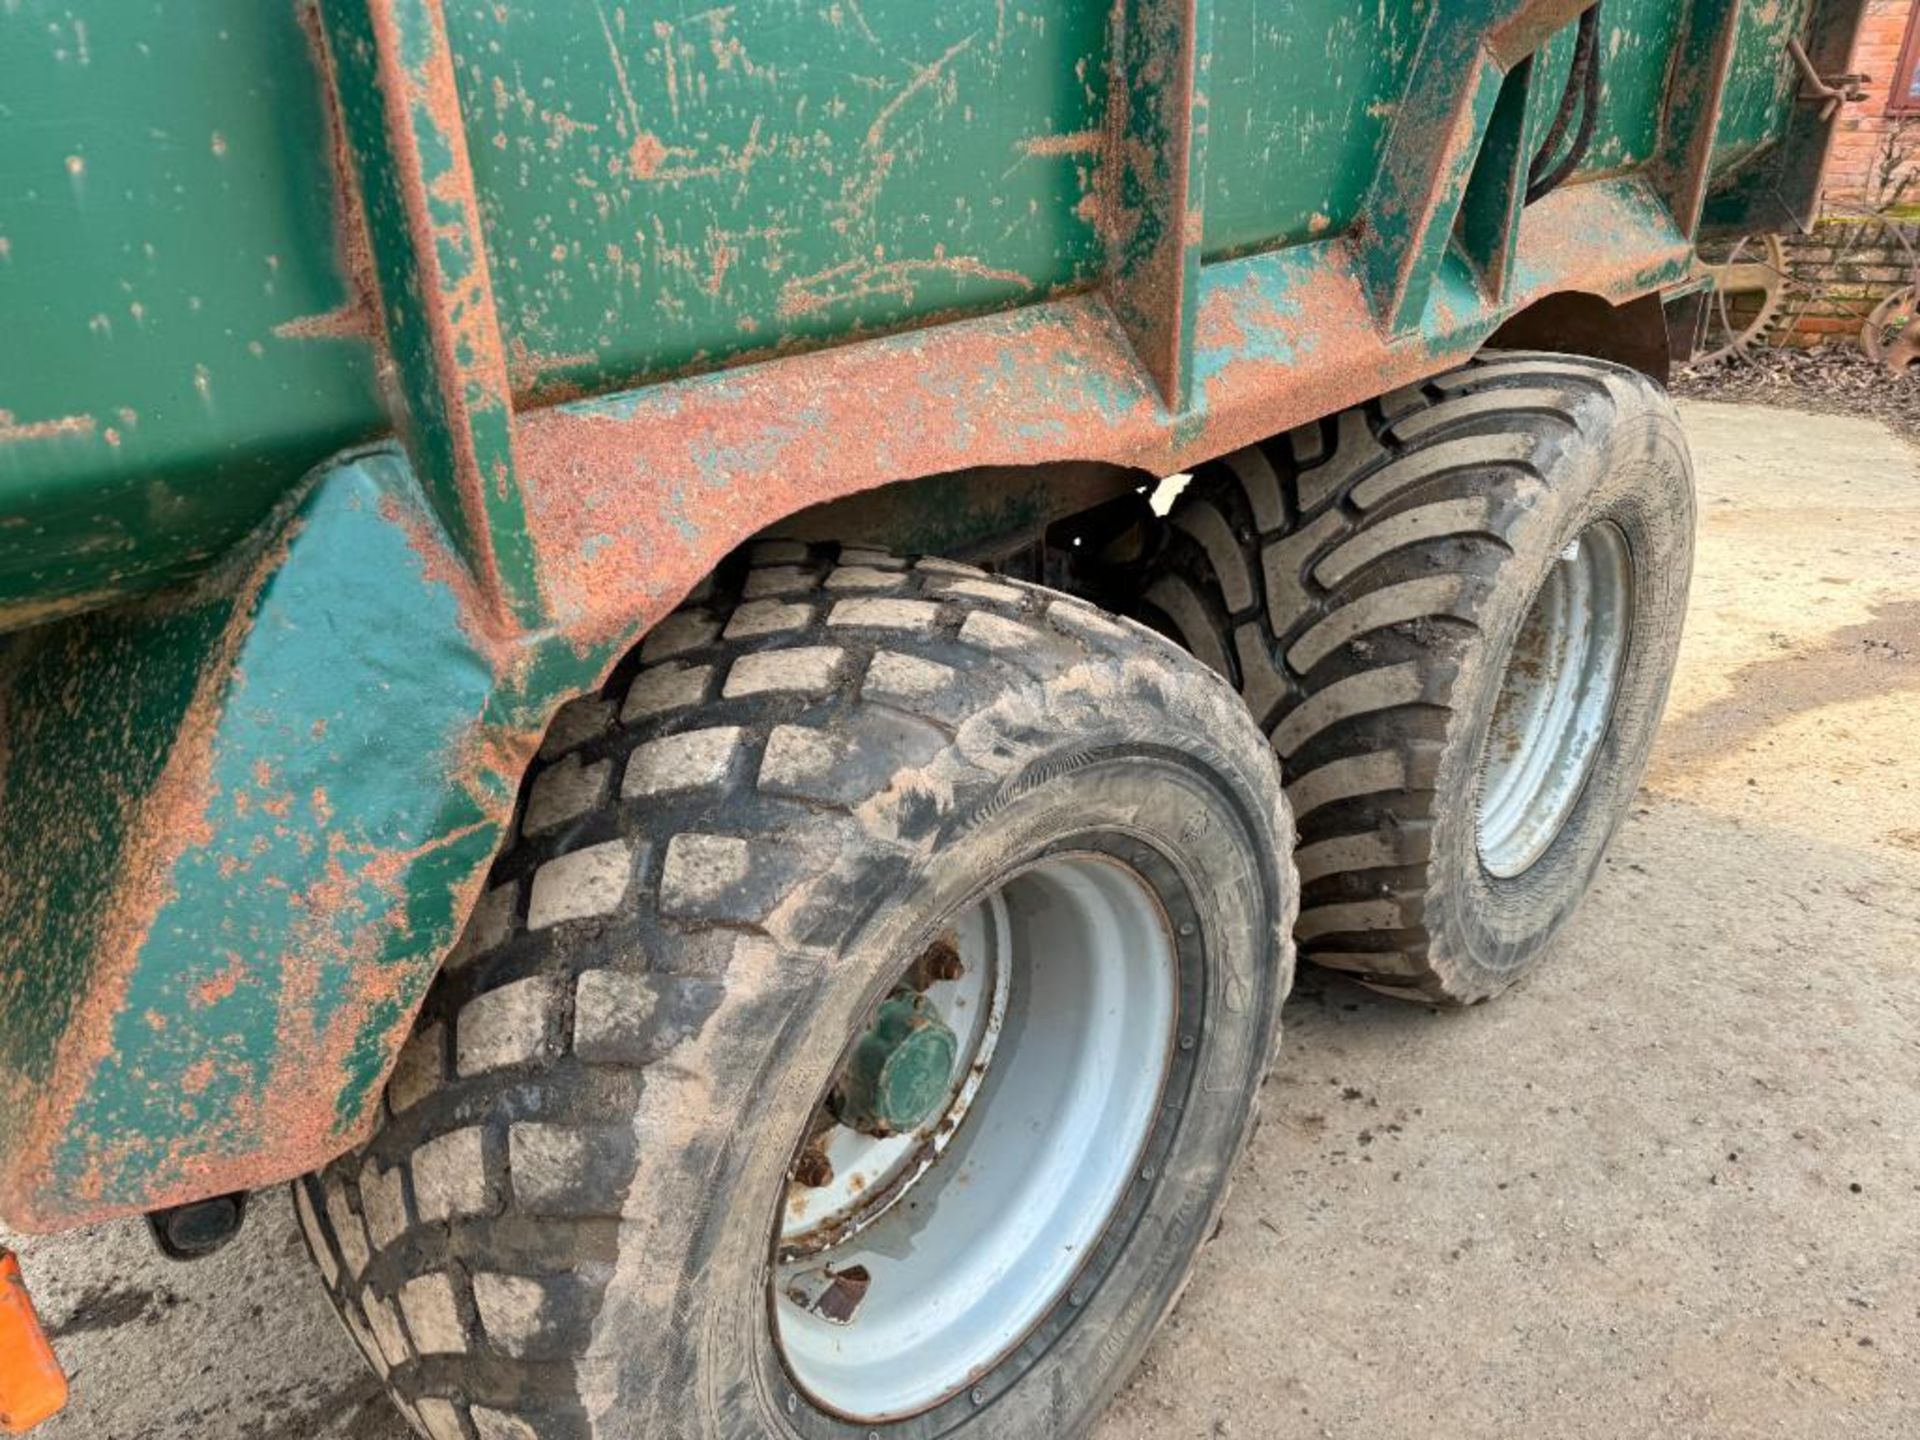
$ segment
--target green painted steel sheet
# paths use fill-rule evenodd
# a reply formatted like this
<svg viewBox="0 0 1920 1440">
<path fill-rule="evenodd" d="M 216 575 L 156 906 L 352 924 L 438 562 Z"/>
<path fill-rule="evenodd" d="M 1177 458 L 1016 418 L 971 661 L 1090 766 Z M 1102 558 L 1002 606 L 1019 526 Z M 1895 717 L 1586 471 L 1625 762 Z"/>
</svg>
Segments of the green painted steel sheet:
<svg viewBox="0 0 1920 1440">
<path fill-rule="evenodd" d="M 1733 164 L 1781 138 L 1795 109 L 1792 98 L 1801 78 L 1788 54 L 1788 40 L 1804 33 L 1814 0 L 1756 0 L 1741 7 L 1736 59 L 1722 103 L 1717 141 L 1720 163 Z"/>
<path fill-rule="evenodd" d="M 1106 89 L 1107 6 L 1097 0 L 956 0 L 936 6 L 805 0 L 693 8 L 556 0 L 537 8 L 464 0 L 446 12 L 515 378 L 589 387 L 960 311 L 1013 304 L 1093 282 L 1104 260 L 1088 200 Z"/>
<path fill-rule="evenodd" d="M 308 467 L 347 442 L 384 428 L 369 344 L 327 335 L 351 296 L 335 231 L 337 203 L 320 71 L 294 5 L 207 0 L 151 0 L 108 6 L 17 0 L 0 8 L 0 504 L 0 614 L 13 604 L 16 622 L 65 597 L 110 597 L 191 571 L 236 542 Z"/>
<path fill-rule="evenodd" d="M 1210 257 L 1307 240 L 1350 227 L 1379 165 L 1395 103 L 1404 89 L 1433 0 L 1384 0 L 1361 6 L 1346 0 L 1220 0 L 1215 19 L 1206 210 L 1206 245 Z"/>
<path fill-rule="evenodd" d="M 1598 42 L 1601 59 L 1602 88 L 1600 118 L 1582 174 L 1615 171 L 1643 165 L 1655 156 L 1673 51 L 1681 19 L 1681 8 L 1665 0 L 1605 0 Z M 1570 53 L 1570 42 L 1563 39 L 1554 48 Z"/>
<path fill-rule="evenodd" d="M 508 674 L 477 640 L 453 577 L 458 571 L 402 457 L 380 448 L 331 467 L 227 564 L 193 588 L 21 633 L 0 646 L 0 676 L 19 711 L 0 762 L 14 860 L 0 880 L 0 905 L 14 922 L 0 940 L 0 1147 L 16 1159 L 0 1176 L 13 1215 L 87 1206 L 151 1208 L 181 1198 L 182 1177 L 239 1164 L 276 1142 L 306 1147 L 314 1164 L 360 1125 L 499 834 L 515 788 L 514 746 L 476 738 L 528 732 L 524 707 L 589 681 L 606 657 L 581 647 L 529 641 Z M 49 1101 L 73 1107 L 60 1135 L 37 1134 L 31 1116 Z M 125 963 L 98 968 L 99 934 L 115 936 Z M 77 1058 L 57 1043 L 78 1023 L 88 1031 Z M 27 1143 L 43 1145 L 33 1165 L 17 1163 Z"/>
</svg>

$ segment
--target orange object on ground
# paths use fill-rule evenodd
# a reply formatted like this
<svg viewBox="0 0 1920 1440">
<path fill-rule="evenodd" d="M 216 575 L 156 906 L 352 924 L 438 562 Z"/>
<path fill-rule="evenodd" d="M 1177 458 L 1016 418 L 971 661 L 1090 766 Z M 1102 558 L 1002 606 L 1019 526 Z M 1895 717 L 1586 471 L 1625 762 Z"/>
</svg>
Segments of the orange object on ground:
<svg viewBox="0 0 1920 1440">
<path fill-rule="evenodd" d="M 0 1248 L 0 1430 L 19 1435 L 59 1412 L 66 1404 L 68 1392 L 66 1377 L 39 1321 L 15 1254 Z"/>
</svg>

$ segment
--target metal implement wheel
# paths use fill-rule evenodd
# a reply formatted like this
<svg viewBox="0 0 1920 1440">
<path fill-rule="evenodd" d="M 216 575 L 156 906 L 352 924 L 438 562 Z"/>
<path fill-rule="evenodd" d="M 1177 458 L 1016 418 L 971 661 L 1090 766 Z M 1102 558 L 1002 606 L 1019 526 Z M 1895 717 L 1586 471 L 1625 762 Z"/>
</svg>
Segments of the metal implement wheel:
<svg viewBox="0 0 1920 1440">
<path fill-rule="evenodd" d="M 1302 955 L 1392 995 L 1462 1005 L 1496 994 L 1535 964 L 1582 897 L 1643 770 L 1675 659 L 1692 553 L 1692 476 L 1679 424 L 1665 395 L 1638 373 L 1568 355 L 1501 353 L 1195 470 L 1139 588 L 1139 613 L 1233 680 L 1278 750 L 1300 827 L 1301 914 L 1296 933 Z"/>
<path fill-rule="evenodd" d="M 1887 296 L 1877 304 L 1861 328 L 1861 344 L 1866 356 L 1902 376 L 1920 360 L 1920 324 L 1916 324 L 1916 314 L 1920 309 L 1917 299 L 1920 293 L 1913 285 Z"/>
<path fill-rule="evenodd" d="M 296 1210 L 338 1311 L 410 1419 L 436 1437 L 765 1436 L 804 1440 L 995 1440 L 1084 1433 L 1142 1352 L 1216 1222 L 1271 1054 L 1291 970 L 1291 826 L 1272 754 L 1232 690 L 1161 637 L 1074 600 L 955 565 L 767 541 L 652 633 L 607 687 L 558 716 L 525 792 L 518 828 L 389 1085 L 387 1123 L 361 1150 L 295 1185 Z"/>
<path fill-rule="evenodd" d="M 1724 363 L 1765 342 L 1785 313 L 1789 298 L 1789 275 L 1783 242 L 1776 233 L 1762 236 L 1742 236 L 1728 244 L 1723 258 L 1716 262 L 1696 261 L 1695 273 L 1712 281 L 1712 290 L 1702 315 L 1702 329 L 1691 365 L 1704 369 Z"/>
</svg>

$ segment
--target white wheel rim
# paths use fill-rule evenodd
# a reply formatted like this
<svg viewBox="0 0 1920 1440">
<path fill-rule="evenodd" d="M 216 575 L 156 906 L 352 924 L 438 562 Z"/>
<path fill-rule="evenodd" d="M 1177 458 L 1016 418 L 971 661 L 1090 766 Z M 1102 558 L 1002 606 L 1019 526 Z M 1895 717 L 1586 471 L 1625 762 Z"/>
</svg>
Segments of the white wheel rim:
<svg viewBox="0 0 1920 1440">
<path fill-rule="evenodd" d="M 944 1156 L 883 1210 L 829 1245 L 800 1255 L 777 1249 L 770 1299 L 775 1339 L 790 1377 L 820 1408 L 853 1420 L 883 1422 L 934 1407 L 988 1372 L 1065 1297 L 1136 1171 L 1170 1066 L 1178 1006 L 1176 959 L 1164 914 L 1153 893 L 1134 872 L 1106 858 L 1077 854 L 1052 857 L 1012 878 L 958 921 L 955 930 L 983 936 L 973 953 L 993 956 L 1006 1003 L 995 1046 Z M 821 1294 L 850 1274 L 866 1276 L 855 1303 L 820 1306 Z"/>
<path fill-rule="evenodd" d="M 1616 525 L 1603 521 L 1590 526 L 1566 547 L 1539 589 L 1508 658 L 1485 747 L 1477 816 L 1478 846 L 1483 866 L 1498 878 L 1514 878 L 1532 867 L 1551 847 L 1579 800 L 1610 724 L 1630 626 L 1632 561 L 1626 538 Z"/>
</svg>

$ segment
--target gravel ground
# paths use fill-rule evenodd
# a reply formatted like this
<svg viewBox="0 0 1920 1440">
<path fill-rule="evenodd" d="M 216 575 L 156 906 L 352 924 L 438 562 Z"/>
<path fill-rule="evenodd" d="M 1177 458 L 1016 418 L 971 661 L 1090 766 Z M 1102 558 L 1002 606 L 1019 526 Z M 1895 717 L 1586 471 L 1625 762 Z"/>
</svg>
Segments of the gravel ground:
<svg viewBox="0 0 1920 1440">
<path fill-rule="evenodd" d="M 1494 1004 L 1452 1016 L 1396 1005 L 1319 973 L 1302 976 L 1260 1134 L 1186 1298 L 1099 1433 L 1099 1440 L 1159 1437 L 1706 1436 L 1913 1436 L 1920 1425 L 1920 751 L 1913 739 L 1920 661 L 1920 456 L 1874 421 L 1696 401 L 1684 406 L 1701 476 L 1700 556 L 1682 668 L 1653 769 L 1590 900 L 1544 973 Z M 75 1403 L 47 1440 L 403 1440 L 311 1280 L 279 1194 L 262 1198 L 238 1243 L 197 1266 L 168 1265 L 134 1224 L 21 1244 L 27 1269 L 75 1379 Z"/>
<path fill-rule="evenodd" d="M 1920 373 L 1912 369 L 1897 375 L 1852 344 L 1829 344 L 1808 349 L 1760 346 L 1715 365 L 1679 372 L 1672 381 L 1673 392 L 1683 398 L 1796 409 L 1835 415 L 1854 415 L 1882 420 L 1899 435 L 1920 443 Z"/>
</svg>

